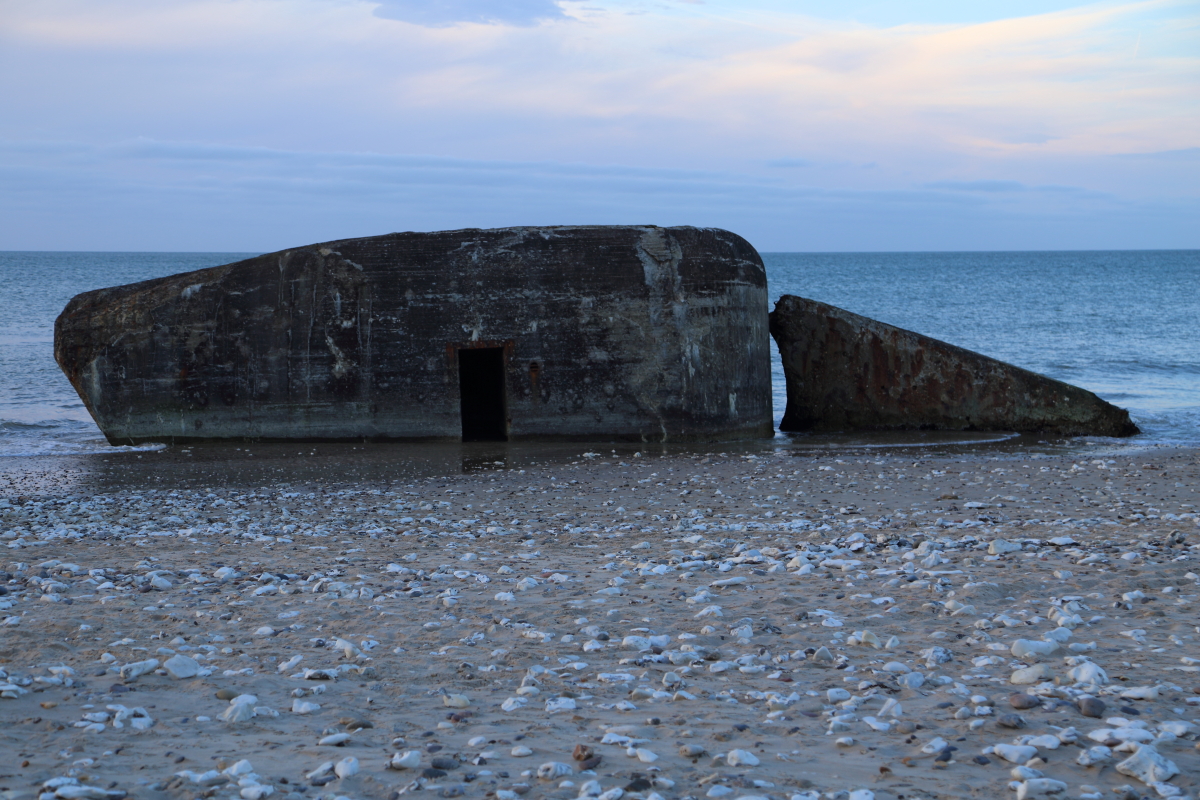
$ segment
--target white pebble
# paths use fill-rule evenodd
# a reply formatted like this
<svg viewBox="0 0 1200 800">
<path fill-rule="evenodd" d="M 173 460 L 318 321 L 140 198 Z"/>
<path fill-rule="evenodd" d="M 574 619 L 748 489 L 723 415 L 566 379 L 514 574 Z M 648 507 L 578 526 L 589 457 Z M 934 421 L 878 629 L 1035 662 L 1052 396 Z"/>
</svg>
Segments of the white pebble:
<svg viewBox="0 0 1200 800">
<path fill-rule="evenodd" d="M 166 661 L 163 665 L 169 676 L 177 680 L 185 679 L 194 677 L 198 675 L 200 671 L 199 663 L 196 660 L 184 655 L 174 655 Z"/>
<path fill-rule="evenodd" d="M 1034 778 L 1023 782 L 1017 788 L 1017 800 L 1027 800 L 1027 798 L 1038 798 L 1054 796 L 1064 793 L 1068 788 L 1067 784 L 1061 781 L 1045 778 Z"/>
<path fill-rule="evenodd" d="M 743 766 L 757 766 L 760 762 L 757 756 L 747 750 L 736 749 L 728 752 L 725 759 L 728 766 L 732 767 Z"/>
<path fill-rule="evenodd" d="M 322 746 L 344 746 L 351 738 L 350 733 L 337 733 L 323 737 L 317 743 Z"/>
<path fill-rule="evenodd" d="M 403 769 L 413 769 L 420 765 L 421 759 L 419 751 L 412 750 L 401 753 L 394 754 L 387 764 L 389 768 L 398 770 Z"/>
</svg>

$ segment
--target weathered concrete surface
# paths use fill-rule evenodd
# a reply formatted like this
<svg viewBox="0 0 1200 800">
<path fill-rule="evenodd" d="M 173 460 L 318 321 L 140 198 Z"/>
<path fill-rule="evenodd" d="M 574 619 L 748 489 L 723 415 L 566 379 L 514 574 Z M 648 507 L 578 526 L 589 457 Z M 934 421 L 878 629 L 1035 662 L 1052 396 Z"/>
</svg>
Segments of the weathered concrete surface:
<svg viewBox="0 0 1200 800">
<path fill-rule="evenodd" d="M 979 354 L 822 303 L 785 294 L 770 316 L 770 330 L 780 349 L 786 381 L 787 405 L 780 429 L 786 431 L 829 431 L 863 429 L 919 429 L 1042 432 L 1061 435 L 1128 436 L 1139 432 L 1126 411 L 1104 401 L 1091 392 Z"/>
<path fill-rule="evenodd" d="M 296 440 L 457 440 L 461 433 L 458 357 L 461 348 L 494 347 L 503 349 L 508 437 L 514 439 L 703 440 L 766 436 L 772 433 L 766 279 L 760 257 L 745 240 L 727 231 L 685 227 L 595 226 L 522 228 L 396 234 L 311 245 L 187 274 L 86 293 L 73 298 L 56 322 L 55 357 L 111 443 L 229 439 Z"/>
</svg>

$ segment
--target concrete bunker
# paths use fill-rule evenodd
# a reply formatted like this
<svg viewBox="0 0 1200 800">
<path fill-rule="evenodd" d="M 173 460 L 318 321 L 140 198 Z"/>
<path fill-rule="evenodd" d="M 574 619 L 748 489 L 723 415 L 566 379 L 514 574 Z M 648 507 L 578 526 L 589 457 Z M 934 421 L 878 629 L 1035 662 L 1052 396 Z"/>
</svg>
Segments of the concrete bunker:
<svg viewBox="0 0 1200 800">
<path fill-rule="evenodd" d="M 719 229 L 642 226 L 557 226 L 394 234 L 298 247 L 214 268 L 78 295 L 56 321 L 55 358 L 110 442 L 226 440 L 576 440 L 705 441 L 769 436 L 773 434 L 766 276 L 760 257 L 743 238 Z"/>
</svg>

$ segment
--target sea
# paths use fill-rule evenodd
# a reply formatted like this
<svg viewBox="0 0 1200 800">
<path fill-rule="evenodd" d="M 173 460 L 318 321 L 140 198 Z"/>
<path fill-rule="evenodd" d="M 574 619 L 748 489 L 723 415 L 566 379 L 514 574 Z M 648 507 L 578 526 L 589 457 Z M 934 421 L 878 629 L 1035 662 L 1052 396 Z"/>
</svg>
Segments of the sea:
<svg viewBox="0 0 1200 800">
<path fill-rule="evenodd" d="M 764 253 L 772 304 L 782 294 L 800 295 L 976 351 L 1085 388 L 1129 411 L 1144 433 L 1112 446 L 1200 445 L 1200 250 L 1180 251 L 933 252 L 923 253 Z M 256 253 L 18 252 L 0 252 L 0 458 L 107 453 L 140 449 L 110 447 L 53 359 L 53 321 L 72 296 L 91 289 L 125 284 L 245 259 Z M 774 408 L 777 424 L 785 407 L 784 381 L 776 352 L 773 373 Z"/>
</svg>

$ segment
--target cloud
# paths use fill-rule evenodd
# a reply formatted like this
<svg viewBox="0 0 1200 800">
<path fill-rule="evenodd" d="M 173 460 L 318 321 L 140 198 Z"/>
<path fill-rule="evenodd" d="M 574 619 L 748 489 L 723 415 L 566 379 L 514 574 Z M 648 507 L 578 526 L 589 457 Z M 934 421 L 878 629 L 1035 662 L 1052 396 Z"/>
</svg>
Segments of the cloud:
<svg viewBox="0 0 1200 800">
<path fill-rule="evenodd" d="M 465 23 L 500 24 L 523 26 L 532 25 L 542 20 L 564 17 L 561 8 L 551 0 L 382 0 L 374 12 L 376 16 L 387 19 L 399 20 L 427 27 L 442 27 Z"/>
<path fill-rule="evenodd" d="M 527 222 L 678 222 L 727 226 L 767 248 L 862 249 L 1103 246 L 1196 246 L 1195 224 L 1180 213 L 1197 203 L 1196 98 L 1195 4 L 1153 1 L 1108 3 L 1005 19 L 996 0 L 982 23 L 895 24 L 838 18 L 833 0 L 712 0 L 704 5 L 650 0 L 419 3 L 414 0 L 50 0 L 7 4 L 0 18 L 0 54 L 18 69 L 0 70 L 0 140 L 11 142 L 0 161 L 0 246 L 209 246 L 208 237 L 223 237 L 229 247 L 255 249 L 403 227 L 428 229 Z"/>
<path fill-rule="evenodd" d="M 55 0 L 50 4 L 15 4 L 0 20 L 0 36 L 8 59 L 24 68 L 0 72 L 0 95 L 6 98 L 5 132 L 16 139 L 36 131 L 70 137 L 85 129 L 116 137 L 139 133 L 162 139 L 195 138 L 317 148 L 502 155 L 519 160 L 545 155 L 554 160 L 730 164 L 733 153 L 763 164 L 765 154 L 799 152 L 817 163 L 920 162 L 927 155 L 988 159 L 1025 154 L 1075 155 L 1174 150 L 1194 146 L 1196 55 L 1173 55 L 1172 44 L 1196 15 L 1180 5 L 1174 19 L 1160 20 L 1162 2 L 1113 4 L 976 24 L 915 24 L 884 28 L 789 13 L 787 3 L 709 4 L 621 3 L 590 11 L 577 2 L 542 0 L 385 0 L 175 0 Z M 396 26 L 373 12 L 423 24 Z M 569 24 L 530 24 L 538 19 L 569 20 Z M 452 24 L 490 19 L 506 25 Z M 1133 38 L 1145 31 L 1136 59 Z"/>
<path fill-rule="evenodd" d="M 1140 153 L 1119 153 L 1114 155 L 1118 158 L 1140 160 L 1149 160 L 1171 162 L 1193 162 L 1200 161 L 1200 147 L 1193 147 L 1181 149 Z"/>
<path fill-rule="evenodd" d="M 1025 193 L 1037 193 L 1070 196 L 1077 201 L 1086 199 L 1110 202 L 1119 202 L 1111 193 L 1098 192 L 1081 187 L 1049 184 L 1029 185 L 1017 181 L 1003 180 L 943 180 L 923 184 L 923 188 L 958 193 L 980 193 L 992 195 L 1017 195 Z"/>
<path fill-rule="evenodd" d="M 1017 205 L 1012 192 L 969 192 L 923 187 L 896 189 L 824 188 L 750 174 L 710 170 L 597 166 L 549 161 L 514 161 L 361 153 L 295 151 L 173 141 L 134 140 L 104 145 L 65 142 L 0 143 L 0 249 L 268 251 L 306 243 L 401 230 L 430 230 L 536 224 L 645 224 L 714 226 L 736 231 L 764 251 L 1112 248 L 1195 245 L 1186 223 L 1200 211 L 1200 202 L 1137 203 L 1110 197 L 1031 192 Z"/>
<path fill-rule="evenodd" d="M 976 180 L 972 181 L 938 181 L 924 184 L 927 188 L 969 192 L 1017 192 L 1024 191 L 1028 188 L 1017 181 L 991 180 Z"/>
<path fill-rule="evenodd" d="M 803 168 L 814 166 L 814 162 L 810 160 L 801 158 L 780 158 L 766 162 L 767 166 L 773 168 L 782 168 L 786 169 Z"/>
</svg>

